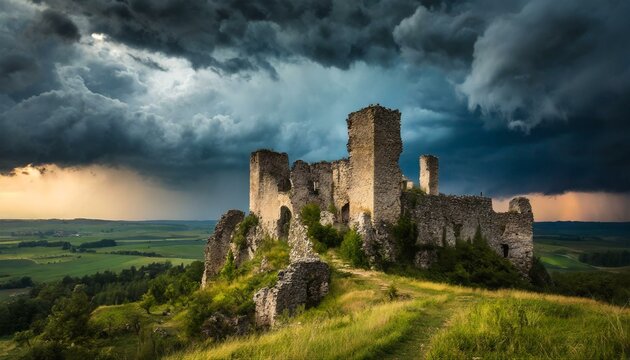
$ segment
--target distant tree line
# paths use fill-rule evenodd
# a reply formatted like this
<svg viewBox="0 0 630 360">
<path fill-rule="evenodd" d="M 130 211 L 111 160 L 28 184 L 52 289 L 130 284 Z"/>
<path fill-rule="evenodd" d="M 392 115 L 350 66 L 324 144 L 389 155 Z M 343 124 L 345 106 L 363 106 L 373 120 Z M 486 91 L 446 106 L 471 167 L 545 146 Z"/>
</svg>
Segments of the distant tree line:
<svg viewBox="0 0 630 360">
<path fill-rule="evenodd" d="M 0 289 L 16 289 L 29 287 L 34 285 L 34 284 L 31 278 L 27 276 L 17 279 L 13 279 L 6 282 L 0 283 Z"/>
<path fill-rule="evenodd" d="M 580 254 L 579 259 L 581 262 L 589 264 L 594 266 L 609 267 L 619 267 L 626 266 L 630 265 L 630 251 L 626 250 L 622 251 L 609 251 L 603 252 L 596 252 L 586 253 Z"/>
<path fill-rule="evenodd" d="M 30 330 L 37 334 L 43 332 L 45 328 L 55 304 L 60 304 L 71 297 L 76 287 L 80 285 L 81 291 L 89 300 L 89 312 L 94 307 L 101 305 L 116 305 L 140 300 L 144 294 L 149 291 L 151 282 L 162 274 L 171 273 L 184 273 L 184 266 L 173 267 L 170 263 L 153 263 L 139 268 L 133 267 L 117 273 L 107 271 L 81 277 L 73 277 L 67 276 L 59 281 L 34 285 L 28 294 L 0 303 L 0 336 L 13 334 L 18 331 Z M 163 291 L 162 287 L 165 281 L 161 280 L 159 284 L 160 289 L 152 292 L 158 296 Z M 203 269 L 202 264 L 196 267 Z"/>
<path fill-rule="evenodd" d="M 111 239 L 101 239 L 101 240 L 93 242 L 86 242 L 79 245 L 79 248 L 83 249 L 90 248 L 95 248 L 112 247 L 117 246 L 117 244 L 115 240 Z"/>
<path fill-rule="evenodd" d="M 131 255 L 135 256 L 154 257 L 163 257 L 163 255 L 153 252 L 144 252 L 132 250 L 120 250 L 118 251 L 114 251 L 110 252 L 110 254 L 121 255 Z"/>
<path fill-rule="evenodd" d="M 65 241 L 52 241 L 42 240 L 39 240 L 35 241 L 23 241 L 19 242 L 17 246 L 20 248 L 37 247 L 61 247 L 65 250 L 70 249 L 72 246 L 69 242 Z"/>
</svg>

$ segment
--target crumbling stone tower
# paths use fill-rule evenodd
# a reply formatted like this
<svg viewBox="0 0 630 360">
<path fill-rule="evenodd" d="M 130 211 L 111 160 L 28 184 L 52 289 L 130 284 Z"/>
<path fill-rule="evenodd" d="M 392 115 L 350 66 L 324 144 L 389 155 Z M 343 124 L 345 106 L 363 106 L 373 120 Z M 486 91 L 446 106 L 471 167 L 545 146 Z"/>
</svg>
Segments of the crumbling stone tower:
<svg viewBox="0 0 630 360">
<path fill-rule="evenodd" d="M 350 114 L 347 120 L 349 138 L 347 146 L 349 155 L 350 175 L 350 182 L 348 193 L 350 207 L 349 212 L 350 219 L 355 219 L 364 212 L 370 213 L 373 223 L 384 222 L 395 223 L 400 216 L 401 208 L 400 200 L 401 192 L 400 183 L 402 176 L 399 164 L 399 158 L 402 151 L 402 143 L 400 135 L 400 112 L 377 105 L 365 108 Z"/>
<path fill-rule="evenodd" d="M 421 190 L 430 195 L 439 195 L 438 186 L 439 179 L 438 170 L 439 166 L 438 162 L 438 158 L 432 155 L 421 155 L 419 160 L 420 166 L 419 182 Z"/>
<path fill-rule="evenodd" d="M 250 191 L 249 196 L 251 212 L 257 215 L 262 223 L 261 225 L 272 235 L 281 237 L 287 235 L 282 233 L 286 224 L 291 220 L 291 204 L 290 195 L 291 185 L 288 154 L 284 153 L 280 153 L 268 150 L 259 150 L 252 153 L 250 159 Z"/>
</svg>

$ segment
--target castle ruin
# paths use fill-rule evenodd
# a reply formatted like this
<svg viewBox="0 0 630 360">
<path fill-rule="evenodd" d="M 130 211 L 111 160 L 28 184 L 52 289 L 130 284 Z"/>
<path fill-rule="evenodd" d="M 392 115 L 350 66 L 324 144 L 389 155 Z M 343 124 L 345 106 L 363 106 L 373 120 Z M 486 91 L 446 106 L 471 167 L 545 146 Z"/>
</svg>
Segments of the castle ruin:
<svg viewBox="0 0 630 360">
<path fill-rule="evenodd" d="M 401 112 L 374 105 L 349 114 L 347 119 L 348 133 L 348 158 L 329 162 L 307 163 L 298 159 L 290 169 L 288 155 L 267 150 L 259 150 L 252 153 L 250 161 L 250 211 L 259 217 L 265 232 L 279 238 L 286 237 L 291 219 L 307 204 L 315 202 L 337 224 L 366 227 L 359 229 L 364 235 L 365 253 L 375 253 L 370 247 L 379 247 L 380 257 L 395 261 L 393 245 L 387 238 L 387 225 L 395 224 L 402 213 L 410 215 L 418 230 L 417 245 L 453 245 L 458 239 L 467 240 L 473 238 L 478 228 L 494 250 L 512 262 L 525 275 L 531 266 L 533 251 L 533 215 L 528 199 L 516 198 L 511 201 L 509 212 L 497 214 L 492 207 L 492 201 L 489 197 L 448 195 L 439 193 L 438 157 L 430 155 L 419 156 L 420 175 L 419 188 L 425 195 L 417 196 L 417 192 L 409 192 L 412 183 L 402 176 L 399 163 L 402 146 L 400 130 Z M 420 252 L 417 265 L 422 267 L 429 266 Z M 370 222 L 361 221 L 360 217 L 368 217 Z"/>
<path fill-rule="evenodd" d="M 245 220 L 245 214 L 239 210 L 230 210 L 220 220 L 206 248 L 202 287 L 223 268 L 228 253 L 233 254 L 236 267 L 252 257 L 266 236 L 286 240 L 290 248 L 290 266 L 279 273 L 278 282 L 272 287 L 261 289 L 255 294 L 256 321 L 259 326 L 273 326 L 278 316 L 286 312 L 290 314 L 303 305 L 310 306 L 320 301 L 328 292 L 330 275 L 329 268 L 313 250 L 313 244 L 307 235 L 308 230 L 298 216 L 306 204 L 317 204 L 321 211 L 321 224 L 355 228 L 363 239 L 363 250 L 372 265 L 399 261 L 401 250 L 393 237 L 392 227 L 402 216 L 409 217 L 416 228 L 415 254 L 411 254 L 416 266 L 427 269 L 436 258 L 436 247 L 453 245 L 458 241 L 471 241 L 479 231 L 494 251 L 509 260 L 526 277 L 533 261 L 533 213 L 528 199 L 519 197 L 511 200 L 508 213 L 496 213 L 489 197 L 448 195 L 439 193 L 438 157 L 430 155 L 419 156 L 420 176 L 418 189 L 413 182 L 403 176 L 399 166 L 399 158 L 402 151 L 400 112 L 377 105 L 372 105 L 348 115 L 348 158 L 327 162 L 308 163 L 297 159 L 290 168 L 288 154 L 268 150 L 259 150 L 252 153 L 250 159 L 250 188 L 249 192 L 250 212 L 257 221 L 255 226 L 247 230 L 245 242 L 237 245 L 234 240 L 235 231 Z"/>
</svg>

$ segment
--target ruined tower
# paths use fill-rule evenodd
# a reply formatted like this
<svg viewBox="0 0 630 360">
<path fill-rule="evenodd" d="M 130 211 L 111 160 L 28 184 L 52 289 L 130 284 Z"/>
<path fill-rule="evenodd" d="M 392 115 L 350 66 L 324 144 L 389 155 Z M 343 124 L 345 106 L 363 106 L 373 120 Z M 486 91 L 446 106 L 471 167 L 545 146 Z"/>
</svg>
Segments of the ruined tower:
<svg viewBox="0 0 630 360">
<path fill-rule="evenodd" d="M 252 153 L 250 159 L 250 188 L 249 195 L 250 211 L 255 214 L 261 219 L 263 228 L 270 234 L 277 236 L 281 236 L 280 232 L 283 227 L 282 221 L 288 221 L 291 217 L 290 209 L 291 209 L 290 193 L 291 187 L 288 157 L 287 153 L 279 153 L 268 150 L 259 150 Z"/>
<path fill-rule="evenodd" d="M 401 211 L 400 198 L 401 193 L 400 180 L 402 176 L 399 164 L 399 158 L 402 151 L 402 143 L 400 135 L 400 112 L 377 105 L 368 107 L 350 114 L 347 120 L 349 137 L 347 146 L 349 155 L 350 173 L 350 181 L 348 193 L 350 207 L 349 212 L 349 218 L 354 219 L 363 212 L 369 213 L 374 224 L 381 221 L 394 223 L 398 220 Z"/>
<path fill-rule="evenodd" d="M 419 160 L 420 164 L 420 174 L 419 179 L 420 189 L 423 190 L 426 194 L 433 195 L 439 195 L 438 186 L 439 179 L 438 172 L 439 165 L 438 162 L 438 158 L 432 155 L 421 155 Z"/>
</svg>

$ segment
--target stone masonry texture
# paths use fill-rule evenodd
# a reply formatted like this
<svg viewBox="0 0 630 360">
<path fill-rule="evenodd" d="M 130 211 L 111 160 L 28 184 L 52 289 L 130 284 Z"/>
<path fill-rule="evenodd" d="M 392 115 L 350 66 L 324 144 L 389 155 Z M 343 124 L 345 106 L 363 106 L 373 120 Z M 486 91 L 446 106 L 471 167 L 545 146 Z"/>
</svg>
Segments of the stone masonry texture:
<svg viewBox="0 0 630 360">
<path fill-rule="evenodd" d="M 217 224 L 213 233 L 208 240 L 205 250 L 205 261 L 201 284 L 202 288 L 206 285 L 208 279 L 218 273 L 224 265 L 230 246 L 232 235 L 237 226 L 244 218 L 244 213 L 239 210 L 228 210 L 220 219 Z"/>
<path fill-rule="evenodd" d="M 439 177 L 438 170 L 439 172 L 438 158 L 432 155 L 422 155 L 419 160 L 420 170 L 420 175 L 419 182 L 421 190 L 430 195 L 438 195 L 439 193 L 438 187 Z"/>
</svg>

